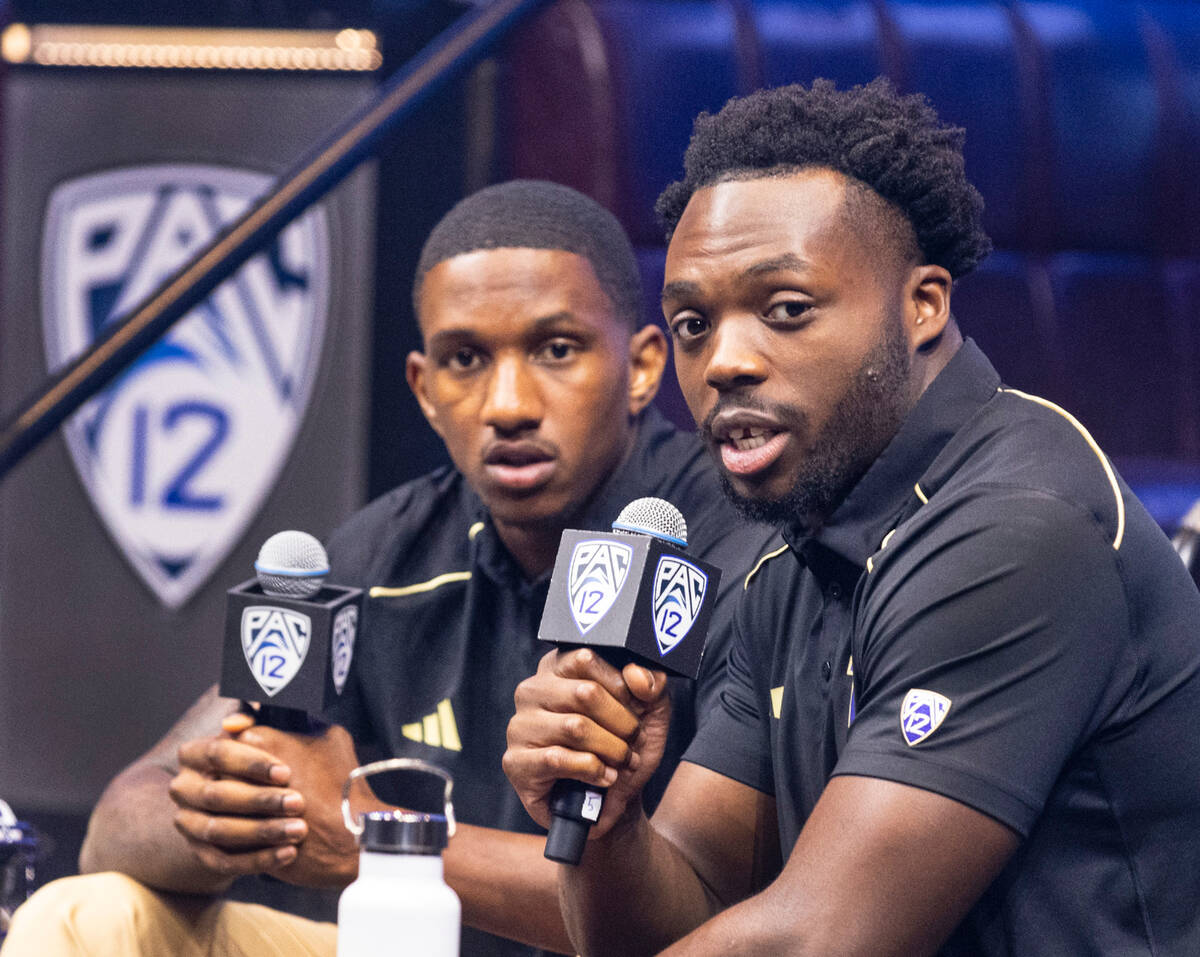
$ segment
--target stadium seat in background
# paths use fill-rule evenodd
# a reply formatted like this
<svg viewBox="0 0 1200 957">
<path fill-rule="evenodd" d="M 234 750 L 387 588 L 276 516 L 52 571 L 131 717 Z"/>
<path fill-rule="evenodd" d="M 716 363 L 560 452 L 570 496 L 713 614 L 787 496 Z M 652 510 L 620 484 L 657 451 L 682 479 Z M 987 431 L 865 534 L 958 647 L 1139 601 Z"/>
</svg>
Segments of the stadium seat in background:
<svg viewBox="0 0 1200 957">
<path fill-rule="evenodd" d="M 992 360 L 1006 384 L 1021 390 L 1046 397 L 1061 404 L 1070 401 L 1070 395 L 1064 391 L 1066 362 L 1061 352 L 1049 278 L 1039 256 L 1000 249 L 991 254 L 977 269 L 954 286 L 951 305 L 964 334 L 974 339 Z"/>
<path fill-rule="evenodd" d="M 901 90 L 925 92 L 946 120 L 967 128 L 967 171 L 986 199 L 985 221 L 997 250 L 978 272 L 957 285 L 952 304 L 965 332 L 978 340 L 1012 386 L 1046 396 L 1073 411 L 1112 455 L 1162 527 L 1173 533 L 1188 505 L 1200 497 L 1200 79 L 1200 4 L 1178 0 L 562 0 L 541 19 L 572 13 L 575 49 L 587 51 L 585 70 L 564 72 L 560 46 L 531 43 L 505 58 L 511 104 L 503 118 L 511 147 L 499 163 L 501 175 L 543 176 L 576 185 L 613 209 L 632 234 L 645 281 L 648 316 L 656 317 L 664 244 L 651 210 L 660 188 L 680 174 L 682 153 L 694 115 L 754 88 L 827 76 L 846 86 L 885 73 Z M 559 134 L 520 102 L 534 91 L 538 116 L 565 116 L 566 132 Z M 673 384 L 659 401 L 674 419 L 688 421 Z M 575 82 L 550 83 L 555 76 L 579 76 Z"/>
<path fill-rule="evenodd" d="M 825 3 L 797 3 L 792 0 L 764 0 L 747 5 L 747 16 L 757 47 L 758 86 L 776 86 L 820 76 L 833 80 L 841 87 L 867 82 L 884 71 L 885 52 L 880 32 L 880 21 L 870 0 L 831 0 Z"/>
</svg>

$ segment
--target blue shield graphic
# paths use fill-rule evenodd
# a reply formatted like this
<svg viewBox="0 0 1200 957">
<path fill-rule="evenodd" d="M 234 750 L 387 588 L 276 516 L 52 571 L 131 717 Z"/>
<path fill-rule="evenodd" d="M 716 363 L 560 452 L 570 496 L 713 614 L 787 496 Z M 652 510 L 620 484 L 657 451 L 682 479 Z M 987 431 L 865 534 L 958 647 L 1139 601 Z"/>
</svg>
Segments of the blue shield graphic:
<svg viewBox="0 0 1200 957">
<path fill-rule="evenodd" d="M 304 415 L 320 357 L 329 296 L 328 226 L 322 209 L 313 210 L 287 228 L 267 251 L 255 257 L 66 424 L 65 437 L 75 466 L 101 519 L 137 573 L 165 606 L 176 608 L 188 600 L 239 540 L 278 477 Z M 162 165 L 113 170 L 61 183 L 48 203 L 42 253 L 43 332 L 51 371 L 78 357 L 107 325 L 126 313 L 209 242 L 272 184 L 271 176 L 216 166 Z"/>
<path fill-rule="evenodd" d="M 570 605 L 574 620 L 581 633 L 585 634 L 610 610 L 626 580 L 633 556 L 632 548 L 624 543 L 605 540 L 586 540 L 576 544 L 570 560 L 568 582 Z"/>
<path fill-rule="evenodd" d="M 246 661 L 257 682 L 268 696 L 273 696 L 295 677 L 307 655 L 311 637 L 311 620 L 307 615 L 288 609 L 269 606 L 251 606 L 244 609 L 241 622 L 241 640 Z"/>
<path fill-rule="evenodd" d="M 661 654 L 665 654 L 683 640 L 691 629 L 702 606 L 707 586 L 707 575 L 699 568 L 683 559 L 665 555 L 660 558 L 654 578 L 653 607 L 654 623 L 657 643 Z"/>
<path fill-rule="evenodd" d="M 908 691 L 903 701 L 901 709 L 901 728 L 905 741 L 910 747 L 918 744 L 927 739 L 942 723 L 952 704 L 952 700 L 934 691 L 913 688 Z"/>
</svg>

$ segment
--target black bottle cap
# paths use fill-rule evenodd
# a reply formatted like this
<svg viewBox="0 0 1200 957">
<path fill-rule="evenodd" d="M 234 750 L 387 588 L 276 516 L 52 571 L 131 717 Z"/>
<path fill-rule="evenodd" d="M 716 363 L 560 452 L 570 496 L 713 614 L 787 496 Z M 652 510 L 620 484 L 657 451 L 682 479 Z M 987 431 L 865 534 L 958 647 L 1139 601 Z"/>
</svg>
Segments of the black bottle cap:
<svg viewBox="0 0 1200 957">
<path fill-rule="evenodd" d="M 362 847 L 367 851 L 400 854 L 439 854 L 448 844 L 448 825 L 444 815 L 407 812 L 376 812 L 365 814 L 363 821 Z"/>
</svg>

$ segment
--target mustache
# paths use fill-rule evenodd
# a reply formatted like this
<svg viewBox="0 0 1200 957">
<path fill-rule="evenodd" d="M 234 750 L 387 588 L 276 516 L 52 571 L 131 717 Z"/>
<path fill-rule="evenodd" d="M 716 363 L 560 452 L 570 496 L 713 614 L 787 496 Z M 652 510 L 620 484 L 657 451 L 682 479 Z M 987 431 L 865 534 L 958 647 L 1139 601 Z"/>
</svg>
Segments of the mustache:
<svg viewBox="0 0 1200 957">
<path fill-rule="evenodd" d="M 808 417 L 800 407 L 784 403 L 768 402 L 749 394 L 728 393 L 720 395 L 701 423 L 697 427 L 697 434 L 708 443 L 714 443 L 713 424 L 718 416 L 726 412 L 756 412 L 766 415 L 795 432 L 801 432 L 806 425 Z"/>
</svg>

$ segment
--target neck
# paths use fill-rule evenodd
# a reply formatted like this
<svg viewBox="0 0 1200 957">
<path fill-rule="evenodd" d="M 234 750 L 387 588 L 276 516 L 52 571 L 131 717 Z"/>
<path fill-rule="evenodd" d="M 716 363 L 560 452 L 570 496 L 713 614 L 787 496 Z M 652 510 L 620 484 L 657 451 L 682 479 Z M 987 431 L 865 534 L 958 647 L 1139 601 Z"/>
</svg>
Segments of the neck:
<svg viewBox="0 0 1200 957">
<path fill-rule="evenodd" d="M 916 387 L 914 391 L 913 405 L 947 364 L 963 343 L 963 336 L 952 318 L 941 335 L 924 350 L 918 352 L 914 362 L 915 366 L 913 379 Z"/>
<path fill-rule="evenodd" d="M 527 581 L 535 581 L 552 568 L 557 552 L 563 529 L 568 526 L 556 523 L 533 526 L 502 524 L 498 522 L 494 525 L 499 537 L 522 571 Z"/>
</svg>

